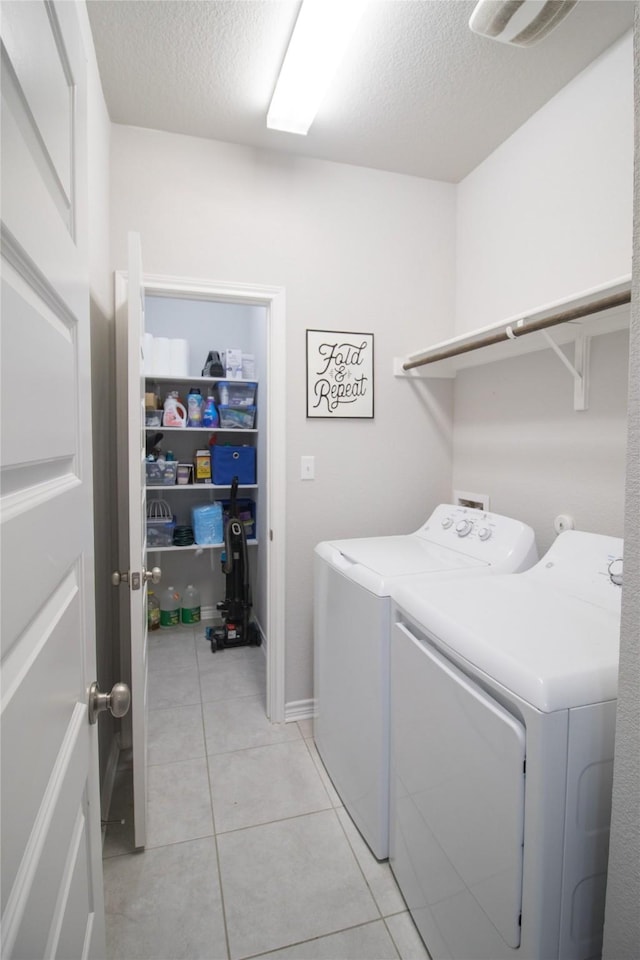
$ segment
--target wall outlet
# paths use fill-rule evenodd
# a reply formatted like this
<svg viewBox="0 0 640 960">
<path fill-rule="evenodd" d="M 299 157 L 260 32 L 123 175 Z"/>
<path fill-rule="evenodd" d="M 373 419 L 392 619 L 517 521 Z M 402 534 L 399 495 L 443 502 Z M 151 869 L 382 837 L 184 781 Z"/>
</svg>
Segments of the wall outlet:
<svg viewBox="0 0 640 960">
<path fill-rule="evenodd" d="M 575 526 L 573 517 L 567 514 L 560 514 L 554 520 L 554 529 L 557 535 L 567 530 L 573 530 Z"/>
<path fill-rule="evenodd" d="M 489 510 L 490 498 L 488 494 L 458 490 L 454 490 L 453 495 L 454 496 L 453 503 L 458 506 L 467 507 L 487 511 Z"/>
</svg>

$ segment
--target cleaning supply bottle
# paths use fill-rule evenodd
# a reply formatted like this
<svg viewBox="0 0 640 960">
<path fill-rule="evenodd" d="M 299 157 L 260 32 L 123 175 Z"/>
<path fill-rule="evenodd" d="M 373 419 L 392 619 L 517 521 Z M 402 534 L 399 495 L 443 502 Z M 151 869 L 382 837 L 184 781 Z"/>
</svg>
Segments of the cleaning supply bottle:
<svg viewBox="0 0 640 960">
<path fill-rule="evenodd" d="M 188 414 L 187 426 L 197 428 L 202 426 L 204 401 L 199 388 L 192 387 L 187 397 L 187 416 Z"/>
<path fill-rule="evenodd" d="M 215 428 L 219 426 L 219 415 L 215 403 L 214 398 L 211 394 L 206 398 L 203 414 L 203 418 L 202 422 L 204 427 Z"/>
<path fill-rule="evenodd" d="M 160 603 L 160 626 L 164 628 L 171 628 L 179 625 L 180 621 L 181 596 L 178 590 L 172 586 L 168 586 L 162 593 Z"/>
<path fill-rule="evenodd" d="M 198 589 L 192 585 L 188 585 L 185 590 L 182 600 L 181 617 L 182 624 L 191 624 L 200 622 L 201 616 L 200 595 Z"/>
<path fill-rule="evenodd" d="M 184 406 L 179 400 L 177 391 L 172 391 L 167 396 L 164 403 L 163 426 L 168 427 L 185 427 L 187 419 L 187 412 Z"/>
<path fill-rule="evenodd" d="M 147 594 L 148 629 L 151 631 L 158 629 L 160 626 L 160 603 L 152 590 L 149 590 Z"/>
</svg>

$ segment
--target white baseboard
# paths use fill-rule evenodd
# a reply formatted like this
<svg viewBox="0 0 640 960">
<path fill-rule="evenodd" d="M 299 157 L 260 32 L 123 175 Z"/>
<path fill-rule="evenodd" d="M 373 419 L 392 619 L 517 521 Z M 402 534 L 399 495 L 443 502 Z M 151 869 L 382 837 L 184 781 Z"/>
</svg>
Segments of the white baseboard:
<svg viewBox="0 0 640 960">
<path fill-rule="evenodd" d="M 293 701 L 285 704 L 285 722 L 290 722 L 313 718 L 315 701 L 311 698 L 306 700 Z"/>
</svg>

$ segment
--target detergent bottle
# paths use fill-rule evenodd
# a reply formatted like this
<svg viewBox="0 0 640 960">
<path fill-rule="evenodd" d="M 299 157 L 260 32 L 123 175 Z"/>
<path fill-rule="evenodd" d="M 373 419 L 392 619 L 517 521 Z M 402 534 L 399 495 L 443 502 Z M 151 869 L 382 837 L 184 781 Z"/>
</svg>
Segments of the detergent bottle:
<svg viewBox="0 0 640 960">
<path fill-rule="evenodd" d="M 188 413 L 187 426 L 197 428 L 202 426 L 203 414 L 204 400 L 199 389 L 191 387 L 187 399 L 187 409 Z"/>
<path fill-rule="evenodd" d="M 167 396 L 164 403 L 163 425 L 166 427 L 185 427 L 187 419 L 187 412 L 184 406 L 179 400 L 177 391 L 172 391 Z"/>
<path fill-rule="evenodd" d="M 148 630 L 157 630 L 160 626 L 160 603 L 152 590 L 149 590 L 147 596 Z"/>
<path fill-rule="evenodd" d="M 219 426 L 219 415 L 215 403 L 213 395 L 208 395 L 205 403 L 202 422 L 204 427 L 215 428 Z"/>
</svg>

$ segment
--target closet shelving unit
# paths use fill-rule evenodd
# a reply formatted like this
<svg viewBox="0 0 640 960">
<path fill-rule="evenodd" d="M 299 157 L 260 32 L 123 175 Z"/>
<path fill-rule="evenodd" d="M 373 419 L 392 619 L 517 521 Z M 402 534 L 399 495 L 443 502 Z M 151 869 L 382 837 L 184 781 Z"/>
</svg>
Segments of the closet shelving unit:
<svg viewBox="0 0 640 960">
<path fill-rule="evenodd" d="M 394 376 L 412 379 L 437 378 L 455 378 L 460 370 L 549 348 L 555 352 L 574 380 L 574 410 L 585 410 L 588 406 L 590 343 L 592 337 L 628 328 L 631 277 L 623 277 L 613 283 L 594 288 L 578 296 L 551 304 L 534 312 L 520 315 L 432 345 L 402 358 L 394 358 Z M 560 347 L 568 343 L 574 343 L 573 363 Z M 554 337 L 547 331 L 554 328 Z"/>
<path fill-rule="evenodd" d="M 255 428 L 250 429 L 195 427 L 145 427 L 147 435 L 160 432 L 164 434 L 173 435 L 177 438 L 187 435 L 199 435 L 207 438 L 206 445 L 211 435 L 222 435 L 237 442 L 249 437 L 256 438 L 259 431 Z M 146 374 L 145 379 L 146 388 L 162 387 L 165 392 L 173 388 L 190 387 L 212 388 L 221 381 L 228 381 L 228 377 L 183 377 Z M 146 492 L 156 495 L 163 493 L 187 495 L 195 493 L 200 495 L 230 492 L 231 484 L 224 485 L 197 483 L 188 484 L 146 484 Z M 148 553 L 178 553 L 222 550 L 225 543 L 207 544 L 194 544 L 186 546 L 171 545 L 165 546 L 148 546 Z M 238 484 L 238 493 L 241 496 L 247 492 L 258 490 L 258 484 Z M 255 537 L 247 540 L 247 546 L 255 546 L 259 543 Z M 234 383 L 256 383 L 256 380 L 233 380 Z"/>
</svg>

